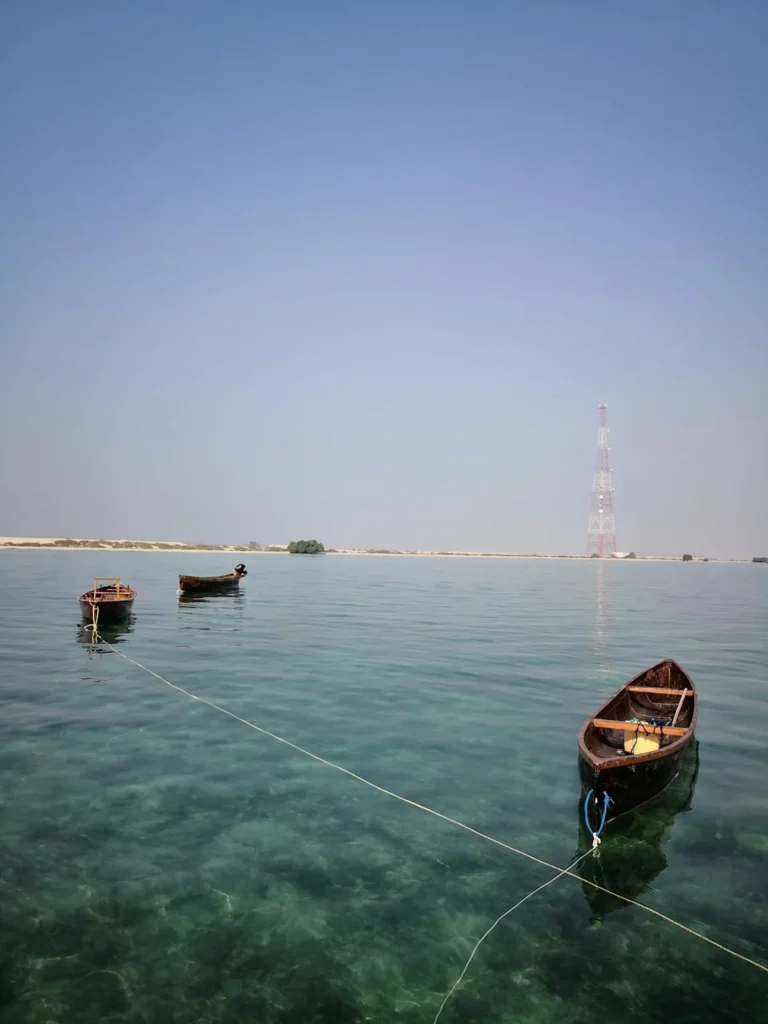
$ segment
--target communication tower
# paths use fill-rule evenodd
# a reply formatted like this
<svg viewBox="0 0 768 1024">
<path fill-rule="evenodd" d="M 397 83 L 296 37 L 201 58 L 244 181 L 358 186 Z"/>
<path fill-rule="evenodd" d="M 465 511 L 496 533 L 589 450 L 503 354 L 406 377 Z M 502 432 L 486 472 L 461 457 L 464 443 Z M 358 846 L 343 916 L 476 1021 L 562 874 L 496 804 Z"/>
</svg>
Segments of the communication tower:
<svg viewBox="0 0 768 1024">
<path fill-rule="evenodd" d="M 616 535 L 612 496 L 613 492 L 610 460 L 609 431 L 606 420 L 607 406 L 603 404 L 598 406 L 600 420 L 597 442 L 596 466 L 593 478 L 592 494 L 588 526 L 587 555 L 600 557 L 610 557 L 616 552 Z"/>
</svg>

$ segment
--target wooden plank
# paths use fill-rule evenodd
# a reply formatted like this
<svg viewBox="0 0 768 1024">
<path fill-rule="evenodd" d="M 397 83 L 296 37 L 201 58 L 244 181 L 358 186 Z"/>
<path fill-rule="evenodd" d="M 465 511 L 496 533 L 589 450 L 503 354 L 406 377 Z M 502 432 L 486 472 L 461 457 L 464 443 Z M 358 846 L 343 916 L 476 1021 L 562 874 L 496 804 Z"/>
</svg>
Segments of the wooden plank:
<svg viewBox="0 0 768 1024">
<path fill-rule="evenodd" d="M 660 694 L 674 696 L 688 695 L 694 692 L 688 688 L 684 690 L 641 686 L 627 686 L 626 691 L 634 693 L 641 693 Z"/>
<path fill-rule="evenodd" d="M 645 734 L 653 735 L 684 736 L 689 730 L 678 727 L 659 727 L 648 725 L 641 723 L 632 723 L 621 721 L 602 719 L 593 719 L 592 724 L 595 728 L 607 729 L 620 731 L 631 732 L 639 731 Z"/>
</svg>

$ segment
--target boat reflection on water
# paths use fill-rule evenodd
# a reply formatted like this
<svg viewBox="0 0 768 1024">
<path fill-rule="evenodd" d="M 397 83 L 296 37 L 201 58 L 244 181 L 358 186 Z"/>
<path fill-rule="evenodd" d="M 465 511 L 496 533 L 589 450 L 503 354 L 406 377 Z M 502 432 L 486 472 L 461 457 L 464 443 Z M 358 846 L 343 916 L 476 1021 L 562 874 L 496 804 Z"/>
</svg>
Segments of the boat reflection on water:
<svg viewBox="0 0 768 1024">
<path fill-rule="evenodd" d="M 634 900 L 641 898 L 667 866 L 667 859 L 661 847 L 666 831 L 674 824 L 677 815 L 691 809 L 699 767 L 699 744 L 695 738 L 687 748 L 678 775 L 665 791 L 645 806 L 609 822 L 597 857 L 586 857 L 579 867 L 581 877 Z M 591 921 L 595 923 L 611 912 L 630 906 L 625 901 L 584 883 L 582 889 L 591 912 Z M 583 795 L 579 803 L 579 856 L 590 849 L 592 841 L 583 823 Z"/>
<path fill-rule="evenodd" d="M 111 645 L 117 645 L 126 641 L 128 637 L 135 629 L 136 616 L 132 614 L 122 620 L 111 623 L 99 623 L 98 628 L 99 637 Z M 97 648 L 99 645 L 94 645 L 89 623 L 80 623 L 77 629 L 77 641 L 82 644 Z"/>
<path fill-rule="evenodd" d="M 219 606 L 229 603 L 233 607 L 241 606 L 245 599 L 245 590 L 238 588 L 229 590 L 206 592 L 178 591 L 178 600 L 179 606 L 184 607 L 209 603 L 214 603 Z"/>
</svg>

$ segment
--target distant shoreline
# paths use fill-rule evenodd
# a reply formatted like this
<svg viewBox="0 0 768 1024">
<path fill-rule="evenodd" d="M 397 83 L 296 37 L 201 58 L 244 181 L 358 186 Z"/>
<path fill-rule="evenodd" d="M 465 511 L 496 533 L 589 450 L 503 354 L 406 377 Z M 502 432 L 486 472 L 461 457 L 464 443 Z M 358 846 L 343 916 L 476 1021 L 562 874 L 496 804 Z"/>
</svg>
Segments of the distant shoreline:
<svg viewBox="0 0 768 1024">
<path fill-rule="evenodd" d="M 162 552 L 192 554 L 208 554 L 271 555 L 288 554 L 287 545 L 188 545 L 180 542 L 76 539 L 70 538 L 44 538 L 0 537 L 0 550 L 146 552 Z M 592 561 L 591 557 L 586 555 L 572 555 L 522 554 L 498 552 L 444 551 L 430 551 L 424 550 L 331 548 L 324 551 L 326 555 L 347 555 L 377 557 L 405 557 L 567 560 Z M 682 555 L 638 555 L 634 558 L 608 558 L 601 561 L 621 562 L 628 561 L 678 562 L 682 560 Z M 708 562 L 751 563 L 751 559 L 726 559 L 708 558 Z M 704 556 L 694 556 L 692 560 L 698 562 L 704 561 Z"/>
</svg>

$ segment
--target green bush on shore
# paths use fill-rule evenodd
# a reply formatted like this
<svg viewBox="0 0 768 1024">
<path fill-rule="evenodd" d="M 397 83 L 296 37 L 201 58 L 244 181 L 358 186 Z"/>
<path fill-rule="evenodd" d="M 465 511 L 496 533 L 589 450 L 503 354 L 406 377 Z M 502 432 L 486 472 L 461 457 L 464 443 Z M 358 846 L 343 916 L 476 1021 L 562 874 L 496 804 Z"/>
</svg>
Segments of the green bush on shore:
<svg viewBox="0 0 768 1024">
<path fill-rule="evenodd" d="M 310 540 L 290 541 L 287 551 L 291 554 L 310 554 L 323 553 L 325 549 L 323 544 L 314 539 Z"/>
</svg>

